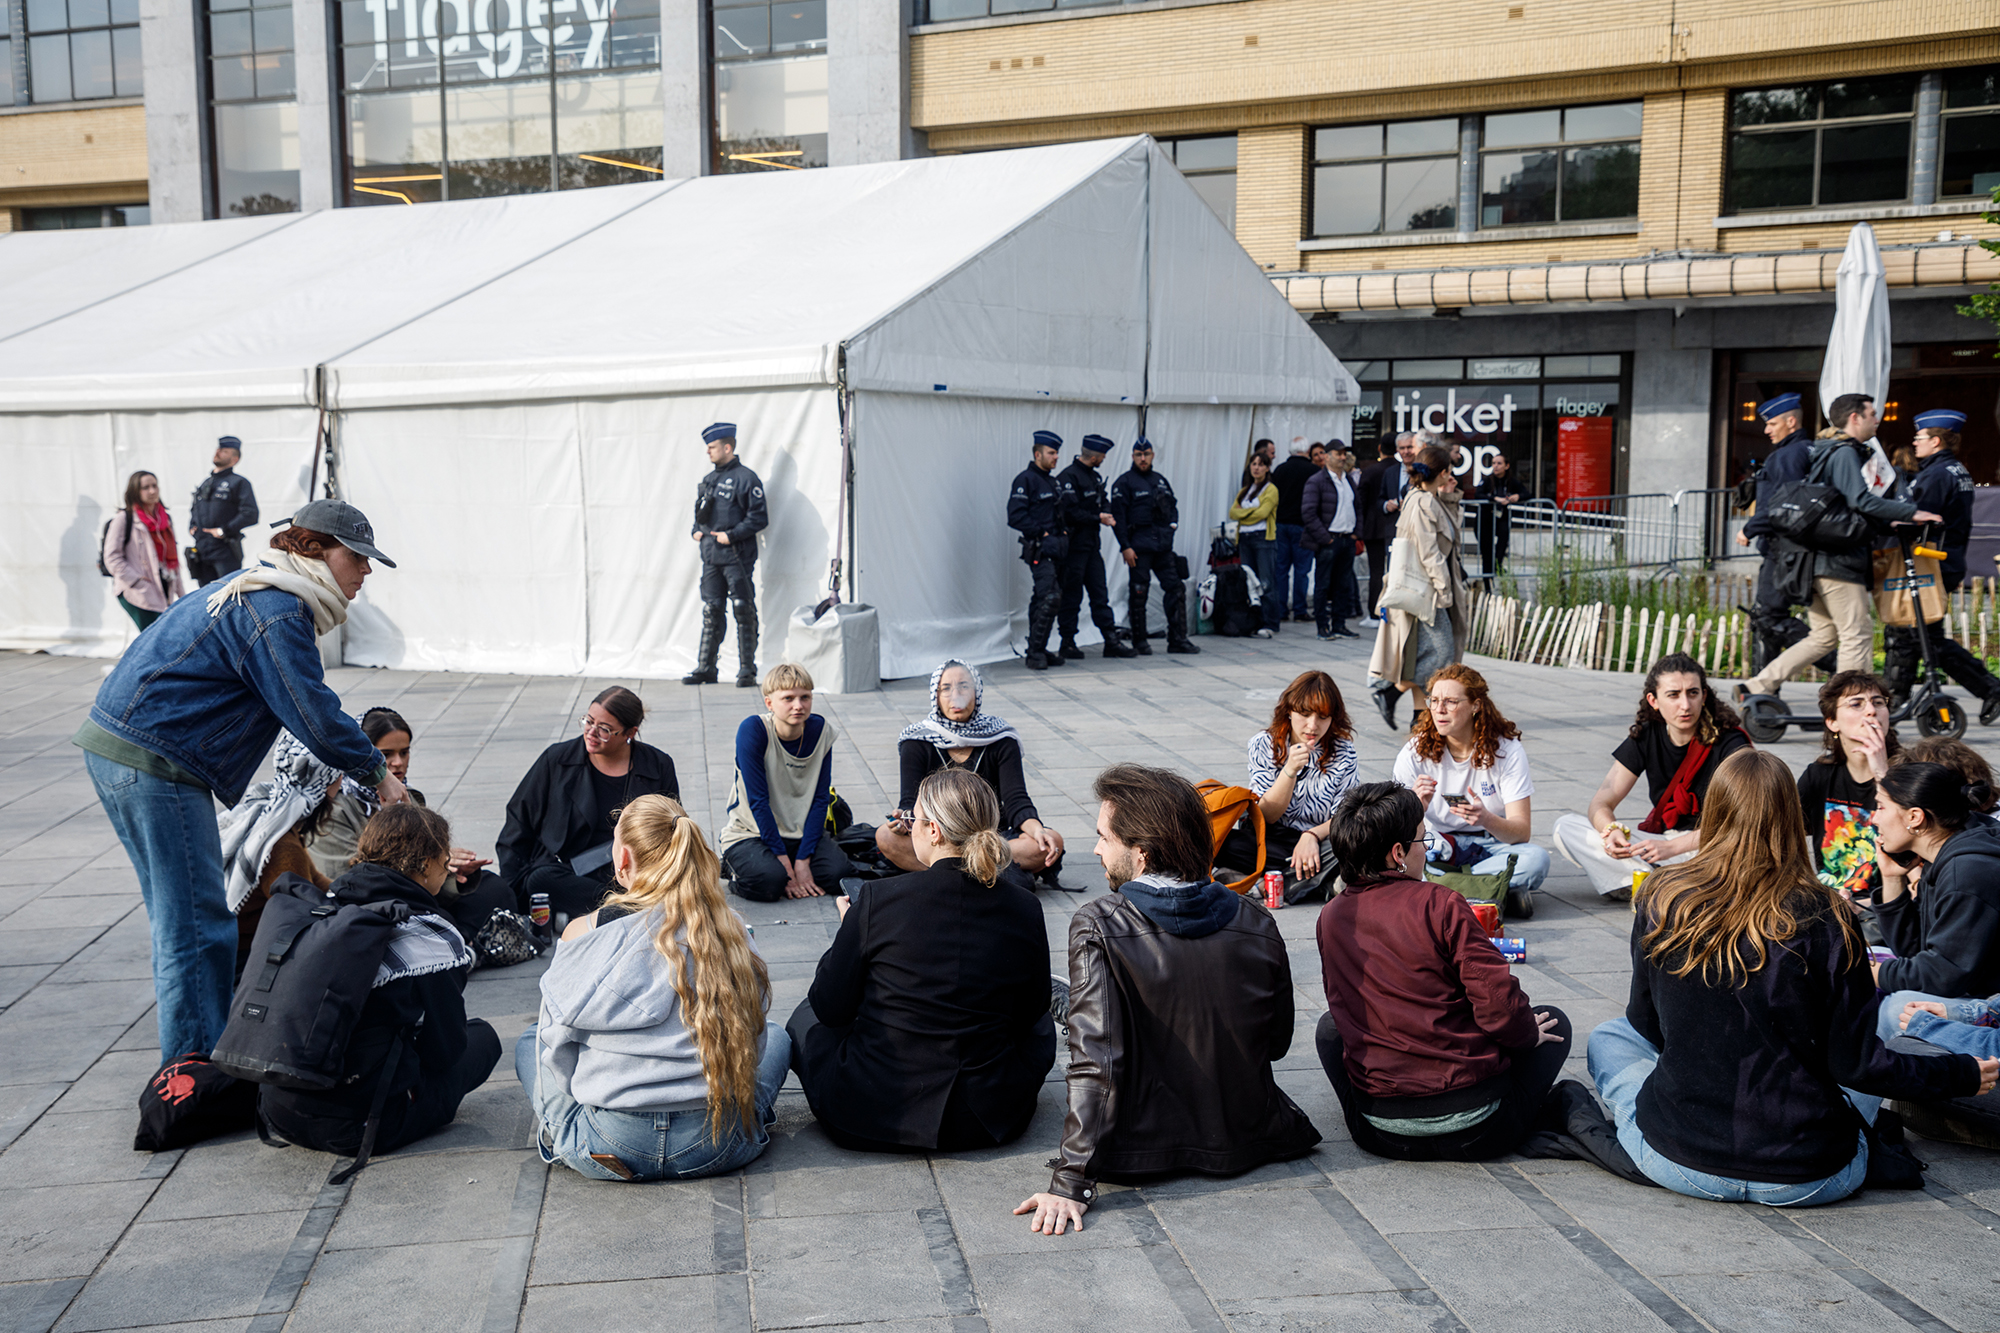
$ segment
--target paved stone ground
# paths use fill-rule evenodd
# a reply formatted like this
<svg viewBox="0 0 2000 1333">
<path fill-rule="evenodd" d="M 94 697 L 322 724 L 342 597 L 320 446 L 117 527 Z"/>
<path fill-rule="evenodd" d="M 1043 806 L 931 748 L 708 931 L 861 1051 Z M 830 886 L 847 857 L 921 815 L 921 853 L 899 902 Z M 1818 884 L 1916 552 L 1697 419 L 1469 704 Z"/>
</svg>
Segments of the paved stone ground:
<svg viewBox="0 0 2000 1333">
<path fill-rule="evenodd" d="M 134 878 L 67 739 L 103 674 L 103 663 L 0 653 L 0 1296 L 0 1328 L 98 1330 L 175 1324 L 206 1329 L 772 1329 L 823 1326 L 943 1332 L 1054 1328 L 1455 1330 L 2000 1328 L 2000 1162 L 1974 1149 L 1918 1143 L 1932 1167 L 1928 1188 L 1799 1213 L 1693 1202 L 1569 1163 L 1389 1165 L 1354 1150 L 1314 1054 L 1311 1031 L 1322 1009 L 1310 908 L 1278 914 L 1292 947 L 1299 1025 L 1278 1077 L 1326 1136 L 1311 1158 L 1226 1181 L 1196 1179 L 1107 1194 L 1080 1236 L 1032 1236 L 1009 1209 L 1044 1184 L 1063 1115 L 1062 1068 L 1052 1072 L 1030 1132 L 1004 1150 L 930 1158 L 851 1155 L 828 1144 L 793 1085 L 769 1153 L 737 1176 L 631 1187 L 590 1183 L 528 1152 L 529 1115 L 509 1060 L 464 1104 L 458 1124 L 415 1148 L 378 1160 L 347 1187 L 324 1186 L 332 1159 L 239 1136 L 157 1156 L 130 1151 L 136 1093 L 157 1062 L 146 928 Z M 1075 894 L 1045 894 L 1050 943 L 1060 950 L 1072 908 L 1103 888 L 1090 852 L 1089 780 L 1105 763 L 1133 758 L 1240 781 L 1246 738 L 1266 721 L 1278 687 L 1304 666 L 1327 664 L 1365 709 L 1363 646 L 1322 647 L 1296 626 L 1271 643 L 1210 641 L 1203 656 L 1087 664 L 1040 676 L 1008 664 L 989 672 L 988 708 L 1020 727 L 1043 816 L 1071 840 Z M 411 777 L 473 847 L 491 845 L 506 796 L 537 751 L 572 732 L 584 700 L 606 681 L 339 670 L 331 678 L 350 708 L 393 703 L 418 729 Z M 1637 695 L 1636 679 L 1480 661 L 1507 712 L 1523 725 L 1536 769 L 1538 829 L 1592 792 Z M 1567 1009 L 1580 1036 L 1621 1010 L 1628 982 L 1625 908 L 1601 904 L 1560 858 L 1516 971 L 1534 1000 Z M 749 691 L 646 682 L 647 739 L 676 755 L 689 808 L 714 828 L 727 794 L 733 728 L 755 701 Z M 841 726 L 836 784 L 865 820 L 894 803 L 894 733 L 926 705 L 917 679 L 822 704 Z M 772 968 L 781 1018 L 804 994 L 836 920 L 831 901 L 745 907 Z M 540 963 L 473 974 L 466 1000 L 510 1041 L 536 1009 Z M 1386 778 L 1395 740 L 1371 710 L 1355 719 L 1366 772 Z M 1791 738 L 1780 753 L 1803 765 L 1814 746 Z"/>
</svg>

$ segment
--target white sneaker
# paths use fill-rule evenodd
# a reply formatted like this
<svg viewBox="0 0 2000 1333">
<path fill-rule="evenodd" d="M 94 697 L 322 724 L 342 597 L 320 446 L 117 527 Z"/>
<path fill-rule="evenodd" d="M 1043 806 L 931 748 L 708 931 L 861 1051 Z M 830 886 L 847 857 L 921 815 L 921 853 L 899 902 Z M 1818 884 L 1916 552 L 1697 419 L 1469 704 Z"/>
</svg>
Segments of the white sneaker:
<svg viewBox="0 0 2000 1333">
<path fill-rule="evenodd" d="M 1274 632 L 1267 627 L 1261 627 L 1253 632 L 1253 637 L 1267 640 L 1274 637 Z"/>
</svg>

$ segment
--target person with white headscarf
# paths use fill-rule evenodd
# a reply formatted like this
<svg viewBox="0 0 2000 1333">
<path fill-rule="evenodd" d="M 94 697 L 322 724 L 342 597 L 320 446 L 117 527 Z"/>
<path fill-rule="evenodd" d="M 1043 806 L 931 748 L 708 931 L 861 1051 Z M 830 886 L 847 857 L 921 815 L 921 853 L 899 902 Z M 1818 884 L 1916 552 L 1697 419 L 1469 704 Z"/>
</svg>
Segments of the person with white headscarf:
<svg viewBox="0 0 2000 1333">
<path fill-rule="evenodd" d="M 275 751 L 273 780 L 252 785 L 236 805 L 222 813 L 218 820 L 224 866 L 226 903 L 238 922 L 237 971 L 240 976 L 273 883 L 284 873 L 296 874 L 325 890 L 331 881 L 314 865 L 306 843 L 325 825 L 344 774 L 320 762 L 295 736 L 281 731 Z"/>
<path fill-rule="evenodd" d="M 910 820 L 919 784 L 929 773 L 945 768 L 962 768 L 978 774 L 993 788 L 1000 804 L 1002 832 L 1014 866 L 1056 888 L 1064 850 L 1062 835 L 1044 825 L 1026 789 L 1019 733 L 1003 719 L 983 712 L 983 681 L 975 667 L 953 658 L 945 662 L 930 676 L 930 715 L 906 727 L 897 740 L 902 781 L 898 807 L 876 834 L 878 850 L 901 870 L 915 872 L 925 869 L 912 844 Z"/>
</svg>

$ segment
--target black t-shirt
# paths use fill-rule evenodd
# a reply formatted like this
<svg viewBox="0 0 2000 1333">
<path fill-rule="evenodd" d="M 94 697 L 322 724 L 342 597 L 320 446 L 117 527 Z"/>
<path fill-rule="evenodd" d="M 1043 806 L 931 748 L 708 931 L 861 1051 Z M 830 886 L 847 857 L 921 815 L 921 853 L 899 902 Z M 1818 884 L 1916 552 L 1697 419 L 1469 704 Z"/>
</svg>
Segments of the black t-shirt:
<svg viewBox="0 0 2000 1333">
<path fill-rule="evenodd" d="M 1651 806 L 1656 807 L 1670 786 L 1686 754 L 1686 747 L 1671 745 L 1665 723 L 1655 723 L 1637 738 L 1627 737 L 1614 752 L 1613 759 L 1630 771 L 1643 775 L 1647 783 Z M 1749 738 L 1741 730 L 1730 729 L 1720 735 L 1693 783 L 1693 790 L 1698 799 L 1702 798 L 1717 766 L 1730 755 L 1750 747 Z M 1699 827 L 1699 813 L 1685 816 L 1670 832 L 1681 832 Z"/>
<path fill-rule="evenodd" d="M 1876 836 L 1872 821 L 1875 807 L 1876 782 L 1855 782 L 1844 763 L 1813 763 L 1808 765 L 1797 779 L 1806 831 L 1815 855 L 1821 880 L 1836 889 L 1846 889 L 1858 897 L 1871 897 L 1879 887 L 1879 870 L 1875 862 Z"/>
<path fill-rule="evenodd" d="M 604 840 L 609 840 L 615 830 L 614 811 L 621 809 L 628 799 L 632 788 L 632 772 L 615 777 L 604 774 L 593 764 L 587 762 L 585 766 L 589 775 L 596 813 L 593 827 L 601 832 Z"/>
</svg>

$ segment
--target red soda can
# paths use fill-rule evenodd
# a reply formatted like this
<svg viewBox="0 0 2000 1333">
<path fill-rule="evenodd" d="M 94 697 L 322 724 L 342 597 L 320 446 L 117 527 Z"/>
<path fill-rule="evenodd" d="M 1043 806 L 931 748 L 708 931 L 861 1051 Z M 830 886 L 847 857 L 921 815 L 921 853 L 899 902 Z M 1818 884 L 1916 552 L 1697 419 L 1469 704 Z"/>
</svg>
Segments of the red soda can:
<svg viewBox="0 0 2000 1333">
<path fill-rule="evenodd" d="M 549 895 L 545 893 L 536 893 L 531 896 L 531 921 L 537 926 L 545 927 L 549 924 L 551 915 Z"/>
<path fill-rule="evenodd" d="M 1490 938 L 1501 934 L 1501 919 L 1498 905 L 1490 902 L 1476 902 L 1471 904 L 1481 927 Z"/>
<path fill-rule="evenodd" d="M 1264 906 L 1271 910 L 1278 910 L 1284 906 L 1283 895 L 1283 873 L 1278 871 L 1267 871 L 1263 877 Z"/>
</svg>

